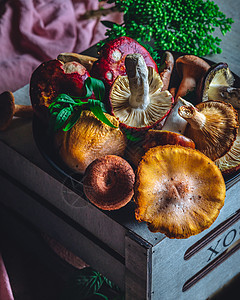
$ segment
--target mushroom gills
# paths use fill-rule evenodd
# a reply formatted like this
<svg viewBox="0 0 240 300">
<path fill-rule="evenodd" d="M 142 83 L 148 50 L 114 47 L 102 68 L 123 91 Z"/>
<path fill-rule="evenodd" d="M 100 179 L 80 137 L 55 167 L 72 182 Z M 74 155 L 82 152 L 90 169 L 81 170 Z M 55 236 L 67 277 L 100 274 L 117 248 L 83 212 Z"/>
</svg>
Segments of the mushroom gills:
<svg viewBox="0 0 240 300">
<path fill-rule="evenodd" d="M 226 102 L 232 104 L 234 108 L 240 109 L 240 88 L 231 87 L 227 86 L 217 85 L 210 85 L 208 93 L 208 99 L 211 100 L 221 100 Z"/>
<path fill-rule="evenodd" d="M 233 86 L 235 80 L 233 75 L 226 63 L 219 63 L 214 65 L 210 68 L 208 72 L 202 80 L 198 88 L 203 90 L 202 97 L 202 101 L 212 100 L 213 101 L 223 101 L 231 104 L 235 108 L 240 109 L 240 88 L 234 87 Z"/>
<path fill-rule="evenodd" d="M 172 103 L 173 101 L 172 96 L 169 91 L 162 91 L 163 84 L 159 74 L 152 68 L 147 66 L 141 54 L 135 53 L 136 54 L 127 55 L 125 60 L 127 76 L 120 76 L 115 80 L 110 93 L 110 99 L 113 113 L 121 123 L 134 128 L 142 128 L 154 125 L 156 122 L 160 122 L 168 113 L 172 107 Z"/>
<path fill-rule="evenodd" d="M 185 130 L 184 135 L 193 140 L 196 144 L 196 148 L 202 152 L 214 161 L 224 155 L 229 151 L 233 144 L 236 138 L 238 130 L 239 122 L 238 124 L 237 114 L 236 110 L 231 106 L 233 105 L 220 101 L 207 101 L 200 103 L 194 107 L 182 106 L 179 108 L 179 112 L 180 116 L 184 118 L 188 123 Z"/>
</svg>

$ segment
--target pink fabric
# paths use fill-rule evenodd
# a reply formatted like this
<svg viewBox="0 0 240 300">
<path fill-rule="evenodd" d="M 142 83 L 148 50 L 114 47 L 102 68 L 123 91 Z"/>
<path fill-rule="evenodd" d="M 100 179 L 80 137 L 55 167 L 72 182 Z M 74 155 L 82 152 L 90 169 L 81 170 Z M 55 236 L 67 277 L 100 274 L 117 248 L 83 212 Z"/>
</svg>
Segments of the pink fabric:
<svg viewBox="0 0 240 300">
<path fill-rule="evenodd" d="M 7 272 L 1 255 L 0 253 L 0 300 L 14 300 L 14 299 L 11 288 Z"/>
<path fill-rule="evenodd" d="M 6 4 L 6 11 L 0 19 L 0 93 L 6 90 L 14 91 L 28 83 L 32 72 L 41 62 L 54 58 L 61 52 L 80 52 L 86 49 L 92 45 L 105 38 L 106 27 L 101 24 L 100 20 L 107 19 L 118 23 L 122 21 L 122 17 L 120 13 L 115 13 L 98 19 L 84 20 L 80 18 L 86 11 L 99 9 L 99 0 L 13 0 L 8 0 Z"/>
</svg>

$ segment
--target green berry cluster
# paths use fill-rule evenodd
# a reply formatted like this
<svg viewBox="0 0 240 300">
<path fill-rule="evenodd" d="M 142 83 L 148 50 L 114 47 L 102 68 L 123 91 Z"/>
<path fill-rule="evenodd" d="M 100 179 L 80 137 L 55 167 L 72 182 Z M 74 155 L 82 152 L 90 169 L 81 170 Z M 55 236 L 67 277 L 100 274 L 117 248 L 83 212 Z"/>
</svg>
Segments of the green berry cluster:
<svg viewBox="0 0 240 300">
<path fill-rule="evenodd" d="M 110 22 L 103 22 L 108 28 L 106 32 L 107 40 L 110 40 L 120 36 L 128 36 L 140 42 L 146 42 L 153 41 L 155 50 L 168 50 L 182 52 L 202 56 L 219 53 L 221 52 L 220 46 L 221 38 L 212 35 L 216 28 L 219 28 L 222 34 L 225 35 L 227 31 L 231 31 L 231 25 L 234 21 L 230 18 L 227 18 L 225 14 L 219 11 L 219 7 L 213 1 L 207 0 L 117 0 L 108 0 L 107 3 L 114 3 L 119 10 L 123 12 L 124 21 L 122 25 Z"/>
</svg>

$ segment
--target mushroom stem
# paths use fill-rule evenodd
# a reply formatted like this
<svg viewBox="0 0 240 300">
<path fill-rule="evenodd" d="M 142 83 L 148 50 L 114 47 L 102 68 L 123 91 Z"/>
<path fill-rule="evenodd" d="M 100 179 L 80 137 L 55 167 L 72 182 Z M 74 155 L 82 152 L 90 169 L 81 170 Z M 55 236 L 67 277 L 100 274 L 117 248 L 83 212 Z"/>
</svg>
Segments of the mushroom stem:
<svg viewBox="0 0 240 300">
<path fill-rule="evenodd" d="M 7 129 L 10 124 L 12 120 L 13 116 L 15 116 L 23 118 L 31 118 L 33 114 L 33 110 L 31 105 L 15 105 L 15 101 L 13 93 L 9 91 L 6 91 L 0 94 L 0 113 L 1 111 L 0 118 L 0 131 Z"/>
<path fill-rule="evenodd" d="M 15 104 L 14 115 L 14 116 L 22 118 L 32 118 L 33 114 L 33 110 L 31 105 L 19 105 Z"/>
<path fill-rule="evenodd" d="M 178 111 L 179 115 L 183 118 L 189 123 L 192 128 L 200 130 L 203 128 L 206 122 L 206 116 L 202 113 L 197 110 L 194 106 L 184 105 L 180 107 L 179 107 Z"/>
<path fill-rule="evenodd" d="M 129 86 L 131 94 L 129 98 L 129 103 L 131 107 L 145 109 L 148 105 L 150 103 L 149 94 L 148 71 L 146 64 L 142 55 L 138 53 L 133 53 L 135 54 L 130 54 L 126 56 L 125 61 L 126 71 L 128 78 L 129 82 Z"/>
<path fill-rule="evenodd" d="M 66 52 L 62 53 L 60 53 L 57 58 L 59 60 L 63 62 L 64 63 L 75 61 L 79 62 L 81 64 L 89 71 L 90 71 L 92 67 L 94 62 L 98 60 L 97 58 L 89 56 L 76 53 Z"/>
</svg>

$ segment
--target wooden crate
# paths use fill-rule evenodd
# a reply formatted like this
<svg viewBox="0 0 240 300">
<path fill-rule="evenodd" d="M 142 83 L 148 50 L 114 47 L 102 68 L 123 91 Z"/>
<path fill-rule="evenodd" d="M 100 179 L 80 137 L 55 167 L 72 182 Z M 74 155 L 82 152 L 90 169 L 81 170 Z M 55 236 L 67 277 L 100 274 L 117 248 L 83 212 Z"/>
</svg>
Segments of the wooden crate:
<svg viewBox="0 0 240 300">
<path fill-rule="evenodd" d="M 15 211 L 42 231 L 47 233 L 68 248 L 94 268 L 101 272 L 125 290 L 126 299 L 136 300 L 147 299 L 206 299 L 240 272 L 239 258 L 240 235 L 240 204 L 239 200 L 240 184 L 237 177 L 227 184 L 227 192 L 225 204 L 214 224 L 208 229 L 197 235 L 184 240 L 173 240 L 160 233 L 151 233 L 147 228 L 146 224 L 137 222 L 134 217 L 134 204 L 130 203 L 125 207 L 117 211 L 111 212 L 105 212 L 100 210 L 86 200 L 82 192 L 82 184 L 63 176 L 42 157 L 34 141 L 31 121 L 26 121 L 15 119 L 9 129 L 5 132 L 0 133 L 0 201 L 2 205 Z M 28 85 L 15 93 L 15 98 L 21 102 L 29 103 L 28 92 Z"/>
</svg>

